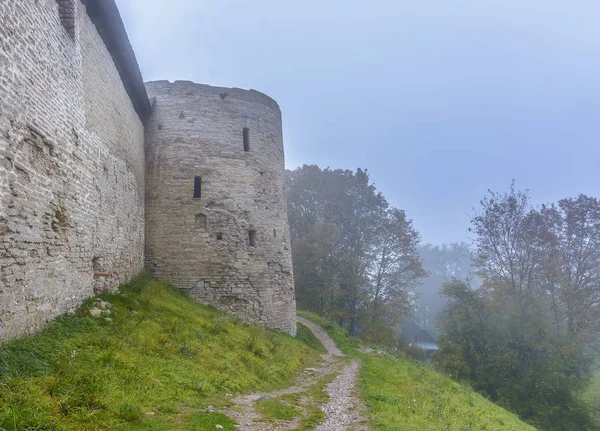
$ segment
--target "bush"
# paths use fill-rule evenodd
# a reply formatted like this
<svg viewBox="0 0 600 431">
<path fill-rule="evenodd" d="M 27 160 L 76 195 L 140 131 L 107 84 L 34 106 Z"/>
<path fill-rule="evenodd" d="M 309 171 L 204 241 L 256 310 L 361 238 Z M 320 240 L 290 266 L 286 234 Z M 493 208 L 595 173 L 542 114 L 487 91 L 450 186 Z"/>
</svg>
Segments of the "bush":
<svg viewBox="0 0 600 431">
<path fill-rule="evenodd" d="M 384 322 L 378 321 L 369 321 L 359 333 L 359 337 L 367 344 L 377 344 L 377 345 L 395 349 L 398 348 L 399 341 L 401 338 L 399 332 L 386 325 Z"/>
<path fill-rule="evenodd" d="M 444 287 L 444 293 L 451 299 L 442 317 L 442 335 L 440 339 L 440 349 L 434 356 L 437 365 L 452 377 L 470 382 L 473 388 L 489 397 L 493 401 L 518 414 L 522 419 L 544 430 L 577 431 L 592 429 L 590 410 L 579 398 L 588 381 L 589 360 L 584 353 L 580 343 L 568 337 L 555 333 L 542 310 L 527 296 L 512 296 L 471 290 L 465 283 L 454 280 Z"/>
<path fill-rule="evenodd" d="M 420 361 L 422 362 L 426 360 L 426 355 L 424 350 L 420 348 L 415 346 L 411 346 L 406 350 L 407 354 L 408 357 L 414 360 Z"/>
</svg>

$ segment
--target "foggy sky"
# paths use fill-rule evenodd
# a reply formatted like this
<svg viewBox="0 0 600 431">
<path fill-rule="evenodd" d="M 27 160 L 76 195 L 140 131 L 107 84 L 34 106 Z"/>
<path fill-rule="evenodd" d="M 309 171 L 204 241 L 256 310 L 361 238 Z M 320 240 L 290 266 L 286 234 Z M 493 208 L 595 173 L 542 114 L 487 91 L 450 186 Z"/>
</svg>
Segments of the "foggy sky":
<svg viewBox="0 0 600 431">
<path fill-rule="evenodd" d="M 336 168 L 367 168 L 373 180 L 392 205 L 405 209 L 426 242 L 437 244 L 466 240 L 469 216 L 487 190 L 506 191 L 514 178 L 518 189 L 528 189 L 537 204 L 583 193 L 597 196 L 600 186 L 600 3 L 593 1 L 463 0 L 391 0 L 387 1 L 291 0 L 117 0 L 145 80 L 181 79 L 214 85 L 253 88 L 274 97 L 282 108 L 287 168 L 294 168 L 305 163 Z"/>
</svg>

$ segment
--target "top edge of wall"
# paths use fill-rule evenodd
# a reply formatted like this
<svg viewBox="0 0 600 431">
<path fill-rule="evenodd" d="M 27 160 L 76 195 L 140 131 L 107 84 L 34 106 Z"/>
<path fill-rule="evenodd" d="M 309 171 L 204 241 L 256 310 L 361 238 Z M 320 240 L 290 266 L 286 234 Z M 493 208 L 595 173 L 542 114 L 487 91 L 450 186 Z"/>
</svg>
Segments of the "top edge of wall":
<svg viewBox="0 0 600 431">
<path fill-rule="evenodd" d="M 249 90 L 236 87 L 225 87 L 213 86 L 206 84 L 197 83 L 187 80 L 176 80 L 172 82 L 168 80 L 158 80 L 145 82 L 147 90 L 154 95 L 164 92 L 172 94 L 172 89 L 186 90 L 184 95 L 191 96 L 195 94 L 214 95 L 219 95 L 224 102 L 228 97 L 235 98 L 248 99 L 256 103 L 262 103 L 273 107 L 279 110 L 279 105 L 273 98 L 262 92 L 252 89 Z"/>
</svg>

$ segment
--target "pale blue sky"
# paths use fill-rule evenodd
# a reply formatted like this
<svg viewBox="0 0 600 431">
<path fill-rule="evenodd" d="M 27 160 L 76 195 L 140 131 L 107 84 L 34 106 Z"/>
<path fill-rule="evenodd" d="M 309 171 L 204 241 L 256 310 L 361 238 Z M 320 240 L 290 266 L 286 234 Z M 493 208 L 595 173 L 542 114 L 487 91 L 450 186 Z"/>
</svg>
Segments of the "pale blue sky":
<svg viewBox="0 0 600 431">
<path fill-rule="evenodd" d="M 292 0 L 117 0 L 145 80 L 183 79 L 215 85 L 254 88 L 278 100 L 283 113 L 287 167 L 292 168 L 305 163 L 336 168 L 367 168 L 374 182 L 392 204 L 406 210 L 425 241 L 437 244 L 465 240 L 470 214 L 487 189 L 506 191 L 514 178 L 518 189 L 528 188 L 537 204 L 583 193 L 598 196 L 600 182 L 600 1 L 476 0 L 367 0 Z"/>
</svg>

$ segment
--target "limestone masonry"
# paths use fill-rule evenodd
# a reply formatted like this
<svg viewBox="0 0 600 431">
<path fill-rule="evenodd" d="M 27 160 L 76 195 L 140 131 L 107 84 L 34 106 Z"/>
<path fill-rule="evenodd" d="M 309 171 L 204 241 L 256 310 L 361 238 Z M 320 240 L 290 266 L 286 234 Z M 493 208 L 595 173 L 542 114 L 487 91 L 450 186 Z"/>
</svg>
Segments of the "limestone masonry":
<svg viewBox="0 0 600 431">
<path fill-rule="evenodd" d="M 280 109 L 275 101 L 258 91 L 212 87 L 184 81 L 144 83 L 114 0 L 0 0 L 0 342 L 40 329 L 52 318 L 70 311 L 101 290 L 113 290 L 146 267 L 157 277 L 190 291 L 191 296 L 243 319 L 295 334 L 295 305 L 290 243 L 284 191 L 284 160 Z"/>
</svg>

